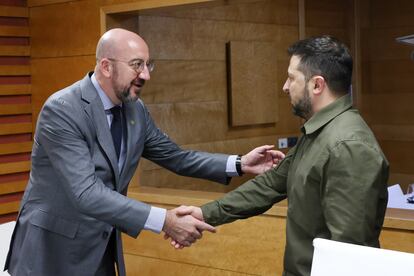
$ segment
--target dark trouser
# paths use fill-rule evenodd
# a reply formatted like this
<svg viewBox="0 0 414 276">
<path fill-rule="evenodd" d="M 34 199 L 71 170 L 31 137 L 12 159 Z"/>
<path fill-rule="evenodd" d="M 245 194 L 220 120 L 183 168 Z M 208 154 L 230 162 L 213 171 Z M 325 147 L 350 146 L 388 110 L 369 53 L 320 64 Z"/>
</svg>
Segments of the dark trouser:
<svg viewBox="0 0 414 276">
<path fill-rule="evenodd" d="M 116 252 L 115 247 L 115 231 L 113 231 L 102 259 L 100 263 L 99 267 L 95 275 L 98 276 L 116 276 L 115 267 L 115 256 Z"/>
</svg>

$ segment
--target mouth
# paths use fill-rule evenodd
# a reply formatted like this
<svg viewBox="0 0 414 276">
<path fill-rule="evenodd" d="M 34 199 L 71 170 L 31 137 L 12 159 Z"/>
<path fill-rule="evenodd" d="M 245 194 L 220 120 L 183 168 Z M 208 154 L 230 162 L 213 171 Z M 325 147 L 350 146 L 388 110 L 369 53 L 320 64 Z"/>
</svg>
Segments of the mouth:
<svg viewBox="0 0 414 276">
<path fill-rule="evenodd" d="M 138 90 L 140 90 L 142 87 L 142 85 L 138 84 L 132 84 L 132 87 L 134 87 Z"/>
<path fill-rule="evenodd" d="M 138 80 L 131 83 L 131 84 L 139 90 L 141 90 L 141 89 L 144 85 L 145 81 L 143 80 Z"/>
</svg>

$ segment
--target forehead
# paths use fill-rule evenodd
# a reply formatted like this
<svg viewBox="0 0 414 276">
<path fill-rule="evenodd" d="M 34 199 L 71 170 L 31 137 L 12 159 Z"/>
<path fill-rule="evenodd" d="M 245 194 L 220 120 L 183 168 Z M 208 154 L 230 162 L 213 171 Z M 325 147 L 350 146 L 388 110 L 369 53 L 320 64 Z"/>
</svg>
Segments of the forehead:
<svg viewBox="0 0 414 276">
<path fill-rule="evenodd" d="M 146 43 L 142 41 L 133 39 L 129 39 L 125 44 L 125 45 L 124 49 L 119 53 L 127 60 L 136 60 L 134 59 L 148 60 L 149 58 L 149 51 L 148 47 Z"/>
<path fill-rule="evenodd" d="M 301 73 L 298 69 L 299 64 L 300 62 L 300 58 L 298 56 L 294 55 L 292 56 L 291 56 L 289 65 L 288 69 L 288 73 L 293 74 Z"/>
</svg>

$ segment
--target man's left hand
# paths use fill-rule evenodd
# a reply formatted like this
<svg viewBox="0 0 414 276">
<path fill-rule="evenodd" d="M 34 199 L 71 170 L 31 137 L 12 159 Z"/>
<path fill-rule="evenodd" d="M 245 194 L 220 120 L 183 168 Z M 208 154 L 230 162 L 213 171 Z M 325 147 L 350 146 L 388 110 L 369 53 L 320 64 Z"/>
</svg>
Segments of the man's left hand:
<svg viewBox="0 0 414 276">
<path fill-rule="evenodd" d="M 265 172 L 272 168 L 277 166 L 280 161 L 286 156 L 282 151 L 273 150 L 274 145 L 265 145 L 256 148 L 241 157 L 241 166 L 243 173 L 260 174 Z"/>
</svg>

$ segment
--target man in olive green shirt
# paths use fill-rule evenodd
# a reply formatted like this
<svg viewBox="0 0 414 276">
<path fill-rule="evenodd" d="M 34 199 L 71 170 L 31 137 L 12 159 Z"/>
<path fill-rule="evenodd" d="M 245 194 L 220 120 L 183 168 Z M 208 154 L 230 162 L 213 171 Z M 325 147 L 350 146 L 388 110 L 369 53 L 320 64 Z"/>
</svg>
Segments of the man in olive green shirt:
<svg viewBox="0 0 414 276">
<path fill-rule="evenodd" d="M 352 59 L 346 46 L 332 37 L 324 36 L 299 41 L 291 46 L 288 51 L 291 56 L 287 79 L 283 89 L 290 97 L 294 113 L 306 120 L 301 129 L 303 134 L 295 147 L 290 150 L 283 161 L 275 168 L 249 181 L 220 199 L 200 207 L 182 207 L 182 213 L 190 213 L 212 225 L 218 225 L 260 214 L 271 208 L 273 204 L 288 197 L 288 203 L 286 234 L 286 243 L 283 276 L 301 276 L 310 275 L 313 253 L 312 242 L 314 238 L 323 238 L 368 246 L 379 247 L 379 236 L 383 223 L 387 202 L 388 163 L 373 134 L 356 109 L 352 108 L 352 100 L 350 91 L 352 71 Z"/>
</svg>

